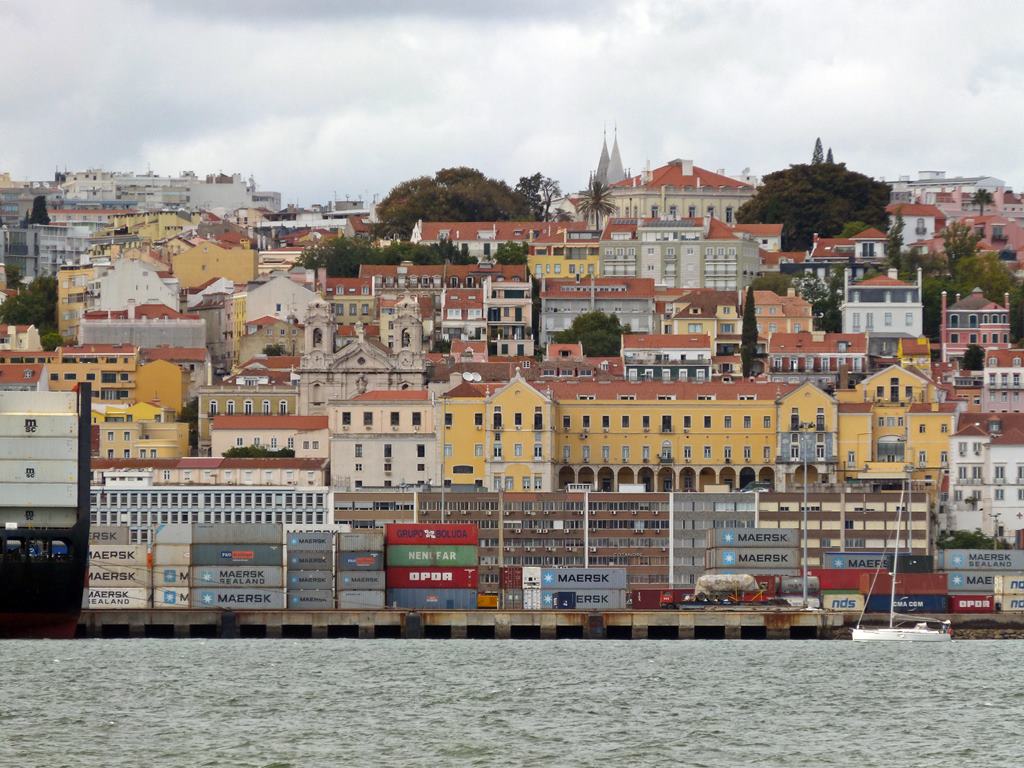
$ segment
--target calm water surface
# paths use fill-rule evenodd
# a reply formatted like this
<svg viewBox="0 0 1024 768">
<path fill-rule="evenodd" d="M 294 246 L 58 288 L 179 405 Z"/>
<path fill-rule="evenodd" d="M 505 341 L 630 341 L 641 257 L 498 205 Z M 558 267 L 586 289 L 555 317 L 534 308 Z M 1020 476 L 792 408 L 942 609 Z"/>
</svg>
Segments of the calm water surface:
<svg viewBox="0 0 1024 768">
<path fill-rule="evenodd" d="M 1014 766 L 1024 764 L 1019 738 L 1024 727 L 1024 680 L 1014 659 L 1024 653 L 1024 641 L 977 641 L 911 646 L 814 641 L 479 641 L 97 640 L 87 642 L 0 642 L 5 675 L 0 690 L 0 766 L 152 767 L 491 766 Z"/>
</svg>

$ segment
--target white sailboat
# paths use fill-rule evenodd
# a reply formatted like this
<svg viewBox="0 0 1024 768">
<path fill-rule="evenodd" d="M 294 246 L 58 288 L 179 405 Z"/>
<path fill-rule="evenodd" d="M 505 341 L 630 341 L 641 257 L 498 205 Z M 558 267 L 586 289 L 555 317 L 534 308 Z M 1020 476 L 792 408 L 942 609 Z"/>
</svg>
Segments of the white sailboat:
<svg viewBox="0 0 1024 768">
<path fill-rule="evenodd" d="M 889 627 L 862 627 L 861 623 L 870 594 L 865 599 L 865 608 L 858 619 L 857 625 L 852 631 L 852 640 L 857 641 L 950 642 L 952 638 L 951 625 L 949 621 L 898 614 L 895 609 L 896 585 L 897 581 L 900 527 L 902 520 L 903 503 L 908 491 L 906 484 L 902 491 L 897 517 L 894 541 L 891 580 Z M 908 551 L 910 551 L 910 535 L 908 531 Z"/>
</svg>

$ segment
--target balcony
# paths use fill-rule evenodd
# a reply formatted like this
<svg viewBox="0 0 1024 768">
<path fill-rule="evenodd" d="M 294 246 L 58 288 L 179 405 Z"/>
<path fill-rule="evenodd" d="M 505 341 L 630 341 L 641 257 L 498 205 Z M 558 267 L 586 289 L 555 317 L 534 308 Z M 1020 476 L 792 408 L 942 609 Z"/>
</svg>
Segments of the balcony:
<svg viewBox="0 0 1024 768">
<path fill-rule="evenodd" d="M 658 457 L 658 464 L 673 464 L 673 458 L 671 454 L 660 454 Z"/>
</svg>

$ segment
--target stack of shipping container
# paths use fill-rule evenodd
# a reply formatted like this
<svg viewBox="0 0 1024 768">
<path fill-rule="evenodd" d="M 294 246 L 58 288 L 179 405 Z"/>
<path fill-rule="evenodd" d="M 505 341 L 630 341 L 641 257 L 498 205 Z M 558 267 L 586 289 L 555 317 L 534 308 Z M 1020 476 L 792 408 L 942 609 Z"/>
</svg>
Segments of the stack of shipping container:
<svg viewBox="0 0 1024 768">
<path fill-rule="evenodd" d="M 627 573 L 625 568 L 600 567 L 598 568 L 569 568 L 543 569 L 541 575 L 542 592 L 541 597 L 542 607 L 546 609 L 571 610 L 621 610 L 626 608 Z"/>
<path fill-rule="evenodd" d="M 386 581 L 388 606 L 401 608 L 451 610 L 473 610 L 477 608 L 478 568 L 478 530 L 475 524 L 393 524 L 386 527 L 387 557 Z"/>
<path fill-rule="evenodd" d="M 154 530 L 151 551 L 153 594 L 153 605 L 158 608 L 189 608 L 191 604 L 191 561 L 192 525 L 181 523 L 161 525 Z"/>
<path fill-rule="evenodd" d="M 1024 585 L 1024 550 L 942 550 L 939 554 L 939 570 L 945 574 L 949 594 L 950 612 L 963 613 L 990 613 L 997 610 L 1004 612 L 1024 612 L 1024 600 L 1016 592 L 1019 588 L 1014 585 Z"/>
<path fill-rule="evenodd" d="M 286 576 L 288 609 L 328 610 L 335 608 L 335 596 L 334 557 L 333 547 L 335 534 L 328 531 L 286 531 L 285 535 L 287 571 Z"/>
<path fill-rule="evenodd" d="M 191 600 L 193 608 L 256 609 L 280 610 L 285 608 L 285 595 L 283 575 L 283 528 L 277 524 L 254 524 L 250 525 L 220 524 L 216 525 L 194 525 L 192 532 L 192 581 Z"/>
<path fill-rule="evenodd" d="M 126 525 L 101 528 L 95 527 L 90 529 L 88 585 L 83 605 L 93 609 L 116 608 L 149 608 L 151 576 L 148 560 L 147 545 L 128 544 L 129 529 Z"/>
<path fill-rule="evenodd" d="M 800 573 L 799 531 L 792 529 L 766 528 L 719 528 L 707 530 L 707 548 L 705 556 L 705 571 L 711 574 L 755 574 L 767 576 L 791 576 Z"/>
<path fill-rule="evenodd" d="M 337 607 L 344 610 L 381 609 L 385 608 L 384 532 L 379 530 L 338 533 L 337 538 L 337 570 L 336 585 Z"/>
</svg>

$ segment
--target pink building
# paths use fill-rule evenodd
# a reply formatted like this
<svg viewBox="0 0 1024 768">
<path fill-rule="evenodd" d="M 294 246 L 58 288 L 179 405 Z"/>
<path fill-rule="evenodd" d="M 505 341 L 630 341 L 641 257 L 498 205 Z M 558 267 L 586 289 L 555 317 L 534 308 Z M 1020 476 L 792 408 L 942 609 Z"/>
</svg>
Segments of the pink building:
<svg viewBox="0 0 1024 768">
<path fill-rule="evenodd" d="M 974 343 L 987 351 L 1008 349 L 1010 345 L 1009 295 L 1004 293 L 1004 305 L 1000 305 L 987 299 L 980 288 L 976 288 L 965 299 L 956 293 L 956 303 L 947 307 L 947 294 L 943 290 L 941 304 L 941 318 L 940 337 L 943 362 L 961 358 L 968 347 Z"/>
</svg>

